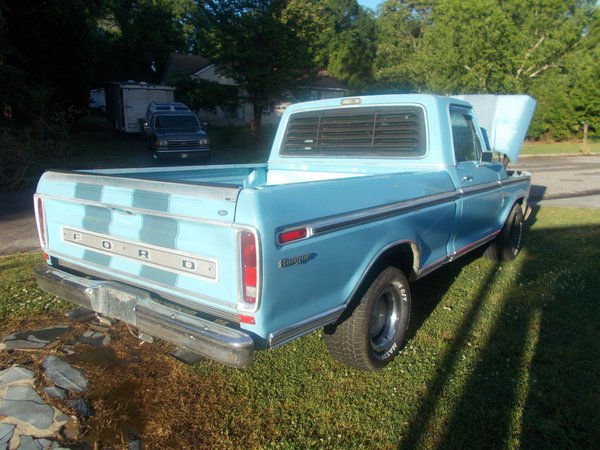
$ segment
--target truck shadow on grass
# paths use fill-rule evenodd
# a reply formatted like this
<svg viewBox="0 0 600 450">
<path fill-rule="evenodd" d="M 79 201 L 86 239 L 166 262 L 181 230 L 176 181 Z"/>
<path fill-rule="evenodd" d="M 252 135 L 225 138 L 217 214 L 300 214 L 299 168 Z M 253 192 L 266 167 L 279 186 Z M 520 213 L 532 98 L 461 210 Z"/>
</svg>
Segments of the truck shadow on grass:
<svg viewBox="0 0 600 450">
<path fill-rule="evenodd" d="M 600 285 L 597 274 L 600 268 L 599 227 L 590 226 L 574 228 L 539 228 L 527 231 L 525 250 L 515 262 L 498 266 L 487 274 L 462 320 L 460 330 L 439 365 L 442 369 L 433 376 L 425 396 L 399 444 L 399 448 L 417 448 L 425 445 L 431 448 L 600 448 L 600 392 L 597 381 L 600 376 L 599 344 L 600 340 L 600 309 L 596 300 L 600 297 Z M 432 429 L 440 426 L 436 411 L 468 345 L 487 309 L 495 305 L 496 312 L 491 319 L 485 345 L 471 367 L 460 395 L 451 407 L 445 424 L 435 437 L 431 436 Z M 442 292 L 469 261 L 465 262 L 428 278 L 428 286 L 435 286 L 434 291 Z M 506 283 L 501 280 L 512 264 L 517 264 L 516 282 Z M 431 288 L 417 284 L 414 293 L 421 299 Z M 490 287 L 507 286 L 503 292 L 491 292 Z M 436 306 L 427 300 L 424 308 L 433 310 Z M 417 311 L 417 323 L 421 314 L 426 318 L 426 311 Z"/>
</svg>

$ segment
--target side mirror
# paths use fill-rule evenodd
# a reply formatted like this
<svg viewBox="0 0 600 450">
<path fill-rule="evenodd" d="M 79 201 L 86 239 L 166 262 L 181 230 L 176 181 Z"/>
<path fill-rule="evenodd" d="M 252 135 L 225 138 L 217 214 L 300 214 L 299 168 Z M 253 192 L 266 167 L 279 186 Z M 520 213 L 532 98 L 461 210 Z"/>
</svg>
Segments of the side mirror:
<svg viewBox="0 0 600 450">
<path fill-rule="evenodd" d="M 482 152 L 482 156 L 481 158 L 482 162 L 488 163 L 492 163 L 494 159 L 494 153 L 490 151 L 484 151 L 486 152 Z"/>
</svg>

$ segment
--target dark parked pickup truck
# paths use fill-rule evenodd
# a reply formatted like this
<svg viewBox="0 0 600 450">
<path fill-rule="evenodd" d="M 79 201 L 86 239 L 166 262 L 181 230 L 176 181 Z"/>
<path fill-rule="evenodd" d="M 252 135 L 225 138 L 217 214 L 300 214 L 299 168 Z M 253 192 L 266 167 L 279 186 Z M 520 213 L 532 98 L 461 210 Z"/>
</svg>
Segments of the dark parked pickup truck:
<svg viewBox="0 0 600 450">
<path fill-rule="evenodd" d="M 185 105 L 181 103 L 163 103 L 151 102 L 148 108 L 143 126 L 143 130 L 148 138 L 148 145 L 155 160 L 171 158 L 182 159 L 189 159 L 193 158 L 207 160 L 210 155 L 209 139 L 206 133 L 202 128 L 195 114 Z"/>
</svg>

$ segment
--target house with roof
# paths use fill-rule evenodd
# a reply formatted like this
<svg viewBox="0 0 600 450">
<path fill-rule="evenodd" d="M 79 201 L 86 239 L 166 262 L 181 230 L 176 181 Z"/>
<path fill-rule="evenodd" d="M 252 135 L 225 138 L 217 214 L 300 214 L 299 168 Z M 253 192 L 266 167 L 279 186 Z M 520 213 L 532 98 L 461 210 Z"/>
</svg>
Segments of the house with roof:
<svg viewBox="0 0 600 450">
<path fill-rule="evenodd" d="M 163 75 L 163 84 L 178 76 L 184 76 L 216 82 L 222 85 L 237 87 L 236 81 L 218 73 L 215 65 L 208 59 L 198 55 L 171 53 L 168 58 Z M 320 71 L 317 77 L 304 87 L 299 88 L 299 93 L 294 97 L 294 102 L 332 98 L 344 97 L 347 92 L 344 85 L 337 79 L 331 76 L 325 71 Z M 236 110 L 218 107 L 215 111 L 201 110 L 197 112 L 199 119 L 216 125 L 230 124 L 237 125 L 245 125 L 251 123 L 254 114 L 252 105 L 247 103 L 241 103 Z M 263 110 L 262 124 L 277 124 L 283 112 L 290 102 L 281 102 Z"/>
</svg>

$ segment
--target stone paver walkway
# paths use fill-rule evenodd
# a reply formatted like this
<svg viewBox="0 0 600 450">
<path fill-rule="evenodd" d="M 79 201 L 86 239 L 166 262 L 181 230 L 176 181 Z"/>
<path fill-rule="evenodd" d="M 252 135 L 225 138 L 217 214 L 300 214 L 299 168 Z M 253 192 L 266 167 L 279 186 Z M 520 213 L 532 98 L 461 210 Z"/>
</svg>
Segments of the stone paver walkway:
<svg viewBox="0 0 600 450">
<path fill-rule="evenodd" d="M 43 376 L 38 380 L 30 368 L 17 365 L 0 370 L 0 450 L 18 450 L 61 449 L 60 442 L 66 428 L 77 429 L 78 418 L 89 417 L 93 412 L 87 400 L 81 397 L 89 388 L 89 382 L 85 374 L 57 355 L 51 354 L 45 358 L 41 366 Z M 0 344 L 0 351 L 21 351 L 32 352 L 44 350 L 63 350 L 62 347 L 70 347 L 59 353 L 72 353 L 72 345 L 64 345 L 59 349 L 61 336 L 73 331 L 72 327 L 64 325 L 25 331 L 11 334 L 5 337 Z M 90 329 L 77 337 L 74 346 L 83 345 L 91 346 L 99 349 L 111 342 L 108 334 L 97 329 Z M 44 398 L 55 399 L 75 411 L 76 416 L 70 416 L 46 402 Z"/>
</svg>

